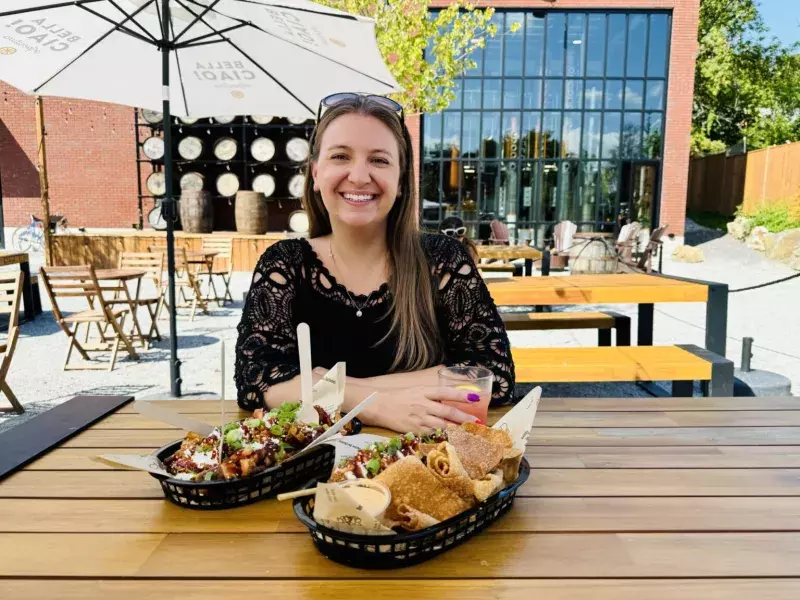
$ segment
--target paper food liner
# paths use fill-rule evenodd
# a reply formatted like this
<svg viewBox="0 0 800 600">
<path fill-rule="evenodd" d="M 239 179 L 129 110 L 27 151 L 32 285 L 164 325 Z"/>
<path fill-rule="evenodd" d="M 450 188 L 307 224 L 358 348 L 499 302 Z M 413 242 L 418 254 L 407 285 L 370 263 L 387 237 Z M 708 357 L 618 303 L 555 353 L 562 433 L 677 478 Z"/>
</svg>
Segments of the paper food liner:
<svg viewBox="0 0 800 600">
<path fill-rule="evenodd" d="M 316 522 L 324 526 L 339 531 L 359 535 L 381 536 L 386 535 L 396 535 L 396 532 L 382 524 L 379 519 L 374 517 L 360 507 L 355 500 L 336 484 L 318 483 L 313 516 Z"/>
<path fill-rule="evenodd" d="M 513 447 L 524 452 L 531 431 L 542 392 L 542 388 L 537 386 L 530 392 L 513 408 L 504 415 L 492 428 L 495 429 L 505 430 L 509 435 L 513 443 Z"/>
<path fill-rule="evenodd" d="M 353 458 L 361 450 L 374 443 L 380 442 L 384 443 L 389 441 L 390 438 L 373 434 L 359 434 L 333 439 L 328 442 L 336 448 L 335 463 L 337 466 L 342 460 Z"/>
<path fill-rule="evenodd" d="M 115 466 L 119 465 L 145 471 L 159 475 L 169 477 L 173 477 L 166 469 L 165 465 L 154 455 L 112 454 L 106 454 L 93 457 L 93 460 Z"/>
<path fill-rule="evenodd" d="M 308 423 L 319 424 L 319 415 L 313 406 L 319 406 L 332 416 L 338 413 L 344 400 L 346 377 L 346 366 L 344 362 L 338 362 L 312 388 L 312 406 L 302 405 L 298 416 L 299 420 Z"/>
</svg>

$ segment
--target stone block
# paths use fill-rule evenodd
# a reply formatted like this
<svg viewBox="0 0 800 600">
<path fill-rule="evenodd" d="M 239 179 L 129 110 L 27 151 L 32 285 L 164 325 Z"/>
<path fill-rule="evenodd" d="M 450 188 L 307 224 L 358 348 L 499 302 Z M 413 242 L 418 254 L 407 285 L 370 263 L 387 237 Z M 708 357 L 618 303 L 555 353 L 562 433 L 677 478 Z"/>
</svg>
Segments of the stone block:
<svg viewBox="0 0 800 600">
<path fill-rule="evenodd" d="M 704 262 L 704 254 L 700 248 L 692 246 L 681 245 L 676 248 L 672 254 L 672 259 L 678 262 L 693 263 Z"/>
<path fill-rule="evenodd" d="M 727 226 L 728 233 L 737 240 L 744 241 L 753 229 L 754 223 L 752 219 L 742 216 L 737 216 L 734 221 L 728 223 Z"/>
<path fill-rule="evenodd" d="M 760 226 L 756 226 L 751 232 L 747 239 L 747 247 L 757 251 L 763 252 L 766 250 L 765 237 L 769 232 L 766 227 Z"/>
<path fill-rule="evenodd" d="M 785 231 L 775 234 L 770 234 L 775 239 L 768 244 L 765 238 L 765 250 L 767 258 L 775 260 L 785 260 L 791 258 L 795 249 L 800 247 L 800 228 Z"/>
</svg>

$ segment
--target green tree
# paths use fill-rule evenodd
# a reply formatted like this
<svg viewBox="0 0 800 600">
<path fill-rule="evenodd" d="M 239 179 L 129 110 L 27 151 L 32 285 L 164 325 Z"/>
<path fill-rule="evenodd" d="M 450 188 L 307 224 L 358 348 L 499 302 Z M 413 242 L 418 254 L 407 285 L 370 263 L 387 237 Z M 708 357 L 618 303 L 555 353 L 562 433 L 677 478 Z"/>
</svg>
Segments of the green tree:
<svg viewBox="0 0 800 600">
<path fill-rule="evenodd" d="M 466 70 L 475 67 L 475 62 L 471 57 L 476 50 L 484 47 L 486 38 L 497 35 L 497 26 L 490 22 L 495 9 L 478 9 L 464 0 L 457 0 L 435 14 L 429 10 L 430 0 L 316 0 L 321 4 L 375 19 L 377 44 L 392 73 L 404 91 L 393 96 L 411 114 L 425 112 L 437 112 L 447 107 L 454 98 L 454 80 Z M 514 32 L 520 27 L 516 24 L 508 30 Z"/>
<path fill-rule="evenodd" d="M 746 139 L 749 149 L 800 139 L 800 46 L 785 47 L 773 38 L 768 38 L 768 31 L 759 14 L 755 0 L 701 0 L 699 33 L 699 49 L 696 71 L 692 135 L 692 151 L 694 155 L 719 152 Z"/>
</svg>

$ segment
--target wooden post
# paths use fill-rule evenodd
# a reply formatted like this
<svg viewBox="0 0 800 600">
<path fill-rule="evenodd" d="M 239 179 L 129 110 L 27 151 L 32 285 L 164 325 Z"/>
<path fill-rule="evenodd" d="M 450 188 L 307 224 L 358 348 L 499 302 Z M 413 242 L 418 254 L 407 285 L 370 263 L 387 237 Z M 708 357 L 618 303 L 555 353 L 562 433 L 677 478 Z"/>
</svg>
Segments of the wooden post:
<svg viewBox="0 0 800 600">
<path fill-rule="evenodd" d="M 49 192 L 49 188 L 47 172 L 46 150 L 43 105 L 43 98 L 36 96 L 36 132 L 38 151 L 38 164 L 41 196 L 43 227 L 44 250 L 46 266 L 51 266 L 53 262 L 50 229 Z"/>
</svg>

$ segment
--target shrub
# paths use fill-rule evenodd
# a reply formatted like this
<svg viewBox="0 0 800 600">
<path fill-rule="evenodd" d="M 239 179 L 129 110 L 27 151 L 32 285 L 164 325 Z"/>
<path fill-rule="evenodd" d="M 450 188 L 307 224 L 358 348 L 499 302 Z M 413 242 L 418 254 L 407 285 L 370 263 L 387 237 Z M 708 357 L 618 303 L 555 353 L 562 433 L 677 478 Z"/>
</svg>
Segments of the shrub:
<svg viewBox="0 0 800 600">
<path fill-rule="evenodd" d="M 754 226 L 761 226 L 766 227 L 769 232 L 776 233 L 790 229 L 800 228 L 800 202 L 793 201 L 767 206 L 759 207 L 756 211 L 749 213 L 745 213 L 740 205 L 737 209 L 736 215 L 753 219 Z"/>
</svg>

